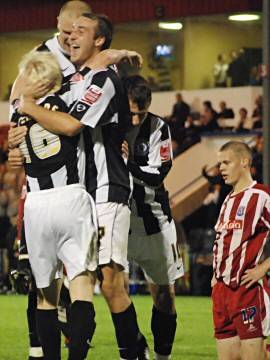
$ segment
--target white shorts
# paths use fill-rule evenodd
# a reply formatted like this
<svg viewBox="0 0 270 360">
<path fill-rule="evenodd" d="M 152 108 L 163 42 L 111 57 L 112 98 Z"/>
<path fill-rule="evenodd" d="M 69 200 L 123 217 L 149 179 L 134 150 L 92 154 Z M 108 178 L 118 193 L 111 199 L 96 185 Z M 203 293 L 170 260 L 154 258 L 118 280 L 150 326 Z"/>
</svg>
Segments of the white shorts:
<svg viewBox="0 0 270 360">
<path fill-rule="evenodd" d="M 108 264 L 112 261 L 124 267 L 127 267 L 127 258 L 128 236 L 130 224 L 130 211 L 127 205 L 109 202 L 105 203 L 96 204 L 99 230 L 99 248 L 98 252 L 99 256 L 99 265 L 103 265 Z"/>
<path fill-rule="evenodd" d="M 174 284 L 175 280 L 184 275 L 184 271 L 182 259 L 179 250 L 177 242 L 177 236 L 174 222 L 168 223 L 161 232 L 151 235 L 141 235 L 141 231 L 139 229 L 142 226 L 137 222 L 138 218 L 131 216 L 131 235 L 129 236 L 128 249 L 128 260 L 133 260 L 140 266 L 144 272 L 146 279 L 149 283 L 160 285 L 167 285 Z M 140 235 L 137 234 L 136 227 L 137 226 L 139 231 L 138 231 Z"/>
<path fill-rule="evenodd" d="M 82 185 L 78 184 L 68 185 L 68 186 L 35 192 L 28 193 L 24 210 L 25 231 L 30 263 L 36 282 L 38 288 L 43 288 L 48 287 L 55 278 L 61 277 L 62 269 L 62 264 L 64 264 L 67 274 L 68 279 L 71 280 L 81 273 L 86 270 L 92 271 L 96 270 L 97 264 L 97 223 L 95 206 L 93 200 Z"/>
</svg>

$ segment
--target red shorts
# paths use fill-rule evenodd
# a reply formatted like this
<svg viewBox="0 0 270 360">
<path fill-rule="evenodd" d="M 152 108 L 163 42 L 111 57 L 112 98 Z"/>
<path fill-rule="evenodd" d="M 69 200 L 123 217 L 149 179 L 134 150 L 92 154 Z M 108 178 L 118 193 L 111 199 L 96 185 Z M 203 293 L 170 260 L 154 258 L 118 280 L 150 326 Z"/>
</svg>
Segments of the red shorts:
<svg viewBox="0 0 270 360">
<path fill-rule="evenodd" d="M 257 284 L 248 289 L 244 286 L 240 286 L 236 289 L 232 289 L 223 283 L 222 281 L 218 281 L 214 287 L 212 292 L 214 325 L 215 329 L 215 337 L 218 339 L 223 339 L 238 336 L 241 340 L 262 337 L 266 337 L 270 335 L 270 299 L 265 284 L 264 286 Z"/>
</svg>

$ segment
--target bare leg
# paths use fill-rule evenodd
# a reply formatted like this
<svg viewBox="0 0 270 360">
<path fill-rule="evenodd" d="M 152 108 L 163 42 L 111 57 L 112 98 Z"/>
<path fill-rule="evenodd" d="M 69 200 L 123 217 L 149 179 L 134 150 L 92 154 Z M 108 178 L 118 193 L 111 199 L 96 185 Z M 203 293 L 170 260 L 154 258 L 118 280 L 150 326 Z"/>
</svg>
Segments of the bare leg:
<svg viewBox="0 0 270 360">
<path fill-rule="evenodd" d="M 241 349 L 240 340 L 238 336 L 234 336 L 236 337 L 226 338 L 228 339 L 217 340 L 217 345 L 218 359 L 221 360 L 241 360 L 240 351 Z"/>
</svg>

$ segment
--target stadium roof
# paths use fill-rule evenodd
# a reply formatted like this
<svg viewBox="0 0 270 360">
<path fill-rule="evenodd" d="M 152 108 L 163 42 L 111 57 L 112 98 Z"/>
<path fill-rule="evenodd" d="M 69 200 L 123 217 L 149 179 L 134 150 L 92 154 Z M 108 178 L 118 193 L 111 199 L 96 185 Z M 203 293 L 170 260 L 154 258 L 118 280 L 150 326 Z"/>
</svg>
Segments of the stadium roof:
<svg viewBox="0 0 270 360">
<path fill-rule="evenodd" d="M 207 15 L 222 14 L 226 14 L 234 12 L 258 11 L 262 11 L 262 0 L 164 0 L 87 0 L 96 13 L 103 13 L 109 16 L 114 23 L 140 21 L 147 21 L 161 19 L 172 19 L 181 17 Z M 0 32 L 26 31 L 30 30 L 51 28 L 55 27 L 57 17 L 60 8 L 65 1 L 61 0 L 48 0 L 44 1 L 30 0 L 9 0 L 1 3 L 0 20 Z"/>
</svg>

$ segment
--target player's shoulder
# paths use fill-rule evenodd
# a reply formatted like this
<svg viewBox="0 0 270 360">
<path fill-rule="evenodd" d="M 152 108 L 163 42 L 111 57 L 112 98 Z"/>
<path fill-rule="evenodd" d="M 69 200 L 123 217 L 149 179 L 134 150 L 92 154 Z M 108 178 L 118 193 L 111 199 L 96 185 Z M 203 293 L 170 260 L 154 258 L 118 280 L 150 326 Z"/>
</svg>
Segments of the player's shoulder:
<svg viewBox="0 0 270 360">
<path fill-rule="evenodd" d="M 88 69 L 88 71 L 83 72 L 86 83 L 89 83 L 90 86 L 95 86 L 101 90 L 106 88 L 108 90 L 106 91 L 110 91 L 114 92 L 117 89 L 119 89 L 121 85 L 120 80 L 118 76 L 115 72 L 115 71 L 109 68 L 102 68 L 104 69 L 99 69 L 91 70 L 93 69 Z"/>
<path fill-rule="evenodd" d="M 158 129 L 168 130 L 169 128 L 168 124 L 167 124 L 163 118 L 157 115 L 150 112 L 148 113 L 148 117 L 151 122 L 152 126 L 153 126 Z"/>
<path fill-rule="evenodd" d="M 55 47 L 56 45 L 56 37 L 52 37 L 54 38 L 51 38 L 47 40 L 43 41 L 43 42 L 36 46 L 34 50 L 42 52 L 43 51 L 52 51 L 52 47 Z"/>
<path fill-rule="evenodd" d="M 51 110 L 64 112 L 67 111 L 67 106 L 66 104 L 60 96 L 59 96 L 57 92 L 56 94 L 51 94 L 42 99 L 40 105 L 41 105 Z"/>
<path fill-rule="evenodd" d="M 34 50 L 40 52 L 45 51 L 49 51 L 49 49 L 47 45 L 46 46 L 46 42 L 44 42 L 40 44 L 35 47 Z"/>
<path fill-rule="evenodd" d="M 264 184 L 257 183 L 251 188 L 258 191 L 267 196 L 270 196 L 270 187 Z"/>
</svg>

